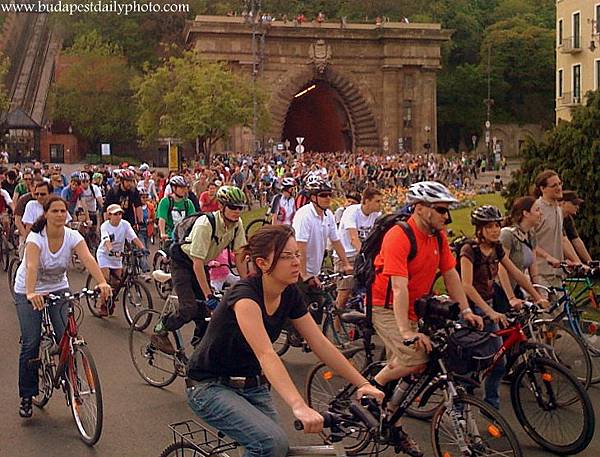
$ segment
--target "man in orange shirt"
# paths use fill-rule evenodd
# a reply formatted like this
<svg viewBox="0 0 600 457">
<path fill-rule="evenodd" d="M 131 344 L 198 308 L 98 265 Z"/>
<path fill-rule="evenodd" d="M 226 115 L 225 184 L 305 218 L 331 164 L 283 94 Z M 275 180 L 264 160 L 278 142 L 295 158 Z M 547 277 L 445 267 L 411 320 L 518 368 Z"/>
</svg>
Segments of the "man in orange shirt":
<svg viewBox="0 0 600 457">
<path fill-rule="evenodd" d="M 450 222 L 449 204 L 457 201 L 444 185 L 436 182 L 427 181 L 411 184 L 406 199 L 413 207 L 413 213 L 407 222 L 416 242 L 416 255 L 409 261 L 411 243 L 405 230 L 397 224 L 384 235 L 381 249 L 374 262 L 376 276 L 372 286 L 373 314 L 373 326 L 385 345 L 387 354 L 391 354 L 386 365 L 374 378 L 378 385 L 382 386 L 391 381 L 425 369 L 432 346 L 429 337 L 419 331 L 414 306 L 416 300 L 429 293 L 438 269 L 440 270 L 450 297 L 459 303 L 463 319 L 479 329 L 483 329 L 483 321 L 470 308 L 458 274 L 455 268 L 455 259 L 451 252 L 445 232 L 445 225 Z M 411 456 L 423 455 L 415 441 L 400 429 L 400 439 L 405 450 Z M 408 348 L 402 341 L 416 337 L 416 343 Z"/>
</svg>

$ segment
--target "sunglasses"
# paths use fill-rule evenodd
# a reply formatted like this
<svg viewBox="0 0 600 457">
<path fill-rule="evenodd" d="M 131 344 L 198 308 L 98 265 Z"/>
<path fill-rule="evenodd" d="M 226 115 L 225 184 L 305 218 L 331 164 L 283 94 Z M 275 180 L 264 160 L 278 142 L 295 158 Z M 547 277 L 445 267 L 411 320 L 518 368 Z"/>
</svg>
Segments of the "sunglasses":
<svg viewBox="0 0 600 457">
<path fill-rule="evenodd" d="M 118 215 L 122 216 L 123 214 L 123 212 L 119 212 L 121 211 L 118 212 L 110 213 L 110 215 Z"/>
<path fill-rule="evenodd" d="M 321 198 L 330 198 L 332 197 L 332 193 L 330 192 L 322 192 L 317 194 L 317 196 Z"/>
<path fill-rule="evenodd" d="M 226 207 L 231 210 L 237 211 L 241 211 L 244 209 L 244 205 L 241 205 L 227 204 Z"/>
<path fill-rule="evenodd" d="M 448 224 L 452 223 L 452 220 L 449 208 L 444 207 L 440 206 L 429 206 L 440 215 L 445 215 L 446 217 L 446 223 Z"/>
</svg>

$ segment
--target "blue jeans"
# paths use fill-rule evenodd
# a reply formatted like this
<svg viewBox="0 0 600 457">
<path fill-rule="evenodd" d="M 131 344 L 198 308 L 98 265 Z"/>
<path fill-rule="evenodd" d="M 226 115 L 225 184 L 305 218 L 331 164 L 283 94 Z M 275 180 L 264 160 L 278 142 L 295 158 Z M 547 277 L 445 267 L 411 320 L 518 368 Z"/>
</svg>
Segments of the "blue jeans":
<svg viewBox="0 0 600 457">
<path fill-rule="evenodd" d="M 264 385 L 248 389 L 237 389 L 226 386 L 213 379 L 207 379 L 196 386 L 187 389 L 188 403 L 194 412 L 209 425 L 222 432 L 245 447 L 244 457 L 286 457 L 289 447 L 288 438 L 286 433 L 279 424 L 280 420 L 274 407 L 271 395 L 268 387 Z"/>
<path fill-rule="evenodd" d="M 505 357 L 502 357 L 493 368 L 484 381 L 484 401 L 499 411 L 500 408 L 500 401 L 499 390 L 502 379 L 506 371 L 506 361 Z M 494 332 L 499 330 L 499 325 L 485 320 L 484 331 L 489 332 Z M 499 350 L 503 343 L 502 338 L 499 337 L 494 339 L 496 346 L 496 350 Z M 485 314 L 476 307 L 474 307 L 476 313 L 483 316 Z"/>
<path fill-rule="evenodd" d="M 143 244 L 147 251 L 149 248 L 149 238 L 147 232 L 146 227 L 142 227 L 137 234 L 140 240 Z M 143 255 L 140 259 L 140 265 L 144 274 L 150 271 L 148 260 L 148 255 Z"/>
<path fill-rule="evenodd" d="M 20 326 L 22 343 L 19 359 L 19 397 L 26 397 L 36 396 L 38 393 L 38 379 L 37 364 L 30 361 L 39 357 L 39 348 L 41 336 L 41 332 L 42 312 L 34 309 L 32 305 L 27 301 L 26 295 L 17 293 L 15 296 L 17 314 Z M 48 309 L 56 337 L 58 342 L 62 336 L 66 327 L 68 306 L 65 302 L 61 304 L 52 306 Z M 58 294 L 69 290 L 67 289 L 54 292 Z"/>
</svg>

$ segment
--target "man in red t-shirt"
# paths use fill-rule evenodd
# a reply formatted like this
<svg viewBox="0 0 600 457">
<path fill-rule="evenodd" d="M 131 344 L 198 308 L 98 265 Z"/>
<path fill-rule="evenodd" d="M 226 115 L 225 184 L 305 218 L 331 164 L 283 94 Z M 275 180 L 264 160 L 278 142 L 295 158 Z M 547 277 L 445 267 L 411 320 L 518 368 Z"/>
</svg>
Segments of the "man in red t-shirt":
<svg viewBox="0 0 600 457">
<path fill-rule="evenodd" d="M 202 212 L 211 212 L 220 210 L 219 204 L 216 198 L 217 185 L 214 182 L 209 184 L 207 190 L 203 192 L 200 196 L 199 200 L 200 208 Z"/>
<path fill-rule="evenodd" d="M 483 320 L 470 309 L 458 274 L 455 268 L 455 260 L 450 250 L 444 228 L 450 220 L 449 204 L 457 201 L 444 185 L 428 181 L 416 183 L 410 186 L 407 196 L 408 203 L 414 205 L 412 215 L 407 221 L 416 241 L 416 255 L 409 263 L 410 242 L 406 233 L 400 226 L 394 226 L 384 236 L 381 249 L 374 262 L 377 273 L 372 288 L 373 312 L 373 326 L 385 345 L 387 354 L 391 354 L 386 365 L 374 379 L 381 387 L 388 382 L 423 370 L 428 360 L 428 354 L 432 348 L 430 339 L 424 334 L 419 332 L 414 306 L 416 300 L 429 293 L 438 269 L 440 270 L 450 297 L 459 303 L 462 316 L 468 323 L 483 329 Z M 400 436 L 401 444 L 411 456 L 422 455 L 416 442 L 401 430 Z M 408 348 L 402 341 L 416 337 L 416 343 Z M 388 299 L 392 302 L 386 304 L 386 294 L 391 280 L 391 292 Z M 441 235 L 441 253 L 437 233 Z"/>
</svg>

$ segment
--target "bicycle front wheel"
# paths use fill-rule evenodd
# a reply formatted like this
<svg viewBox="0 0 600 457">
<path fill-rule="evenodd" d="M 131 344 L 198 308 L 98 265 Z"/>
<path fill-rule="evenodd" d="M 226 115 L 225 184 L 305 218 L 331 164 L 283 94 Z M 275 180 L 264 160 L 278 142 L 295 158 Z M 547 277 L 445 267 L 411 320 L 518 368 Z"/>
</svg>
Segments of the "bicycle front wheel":
<svg viewBox="0 0 600 457">
<path fill-rule="evenodd" d="M 86 303 L 91 314 L 96 317 L 101 318 L 100 310 L 99 307 L 101 298 L 99 296 L 95 295 L 90 296 L 86 294 L 85 299 Z M 97 284 L 91 274 L 86 278 L 85 288 L 89 290 L 93 290 Z"/>
<path fill-rule="evenodd" d="M 265 225 L 269 225 L 269 223 L 267 219 L 256 219 L 249 224 L 246 229 L 246 237 L 248 238 Z"/>
<path fill-rule="evenodd" d="M 96 444 L 101 435 L 103 423 L 103 405 L 100 381 L 96 367 L 90 351 L 85 344 L 75 344 L 73 348 L 72 361 L 69 368 L 68 385 L 69 401 L 73 417 L 82 440 L 89 446 Z"/>
<path fill-rule="evenodd" d="M 512 405 L 518 420 L 531 438 L 542 447 L 552 452 L 563 455 L 577 454 L 588 446 L 594 434 L 595 418 L 593 407 L 587 393 L 579 381 L 565 368 L 553 360 L 535 357 L 516 368 L 514 381 L 511 386 L 511 397 Z"/>
<path fill-rule="evenodd" d="M 12 296 L 13 300 L 15 299 L 15 295 L 14 286 L 16 278 L 16 274 L 21 261 L 16 257 L 11 260 L 9 264 L 7 276 L 8 282 L 8 286 Z"/>
<path fill-rule="evenodd" d="M 135 317 L 139 312 L 145 309 L 153 309 L 153 302 L 150 292 L 146 286 L 137 280 L 133 280 L 124 287 L 122 298 L 124 315 L 127 322 L 130 326 L 132 324 Z M 137 325 L 148 325 L 150 322 L 137 321 Z"/>
<path fill-rule="evenodd" d="M 162 315 L 159 311 L 151 309 L 146 309 L 136 315 L 129 329 L 129 350 L 132 361 L 136 370 L 143 379 L 149 384 L 156 387 L 163 387 L 169 385 L 176 379 L 177 375 L 175 360 L 172 355 L 165 354 L 154 347 L 151 342 L 151 338 L 154 333 L 154 328 Z"/>
<path fill-rule="evenodd" d="M 459 394 L 453 401 L 450 410 L 446 402 L 436 410 L 431 425 L 431 438 L 435 456 L 466 455 L 478 456 L 489 455 L 500 455 L 520 457 L 522 453 L 516 436 L 506 420 L 492 407 L 479 399 L 467 394 Z"/>
<path fill-rule="evenodd" d="M 596 384 L 600 382 L 600 322 L 589 318 L 582 318 L 579 322 L 579 327 L 583 336 L 584 340 L 590 356 L 592 367 L 592 376 L 591 383 Z"/>
</svg>

